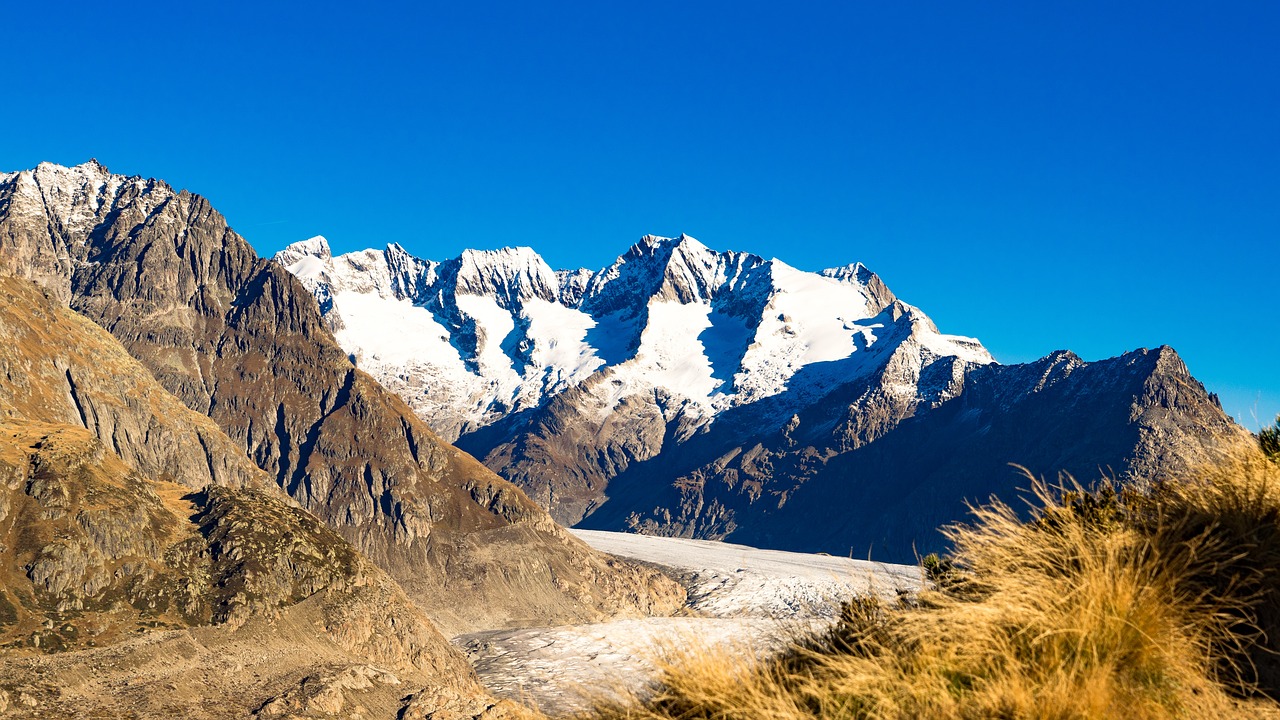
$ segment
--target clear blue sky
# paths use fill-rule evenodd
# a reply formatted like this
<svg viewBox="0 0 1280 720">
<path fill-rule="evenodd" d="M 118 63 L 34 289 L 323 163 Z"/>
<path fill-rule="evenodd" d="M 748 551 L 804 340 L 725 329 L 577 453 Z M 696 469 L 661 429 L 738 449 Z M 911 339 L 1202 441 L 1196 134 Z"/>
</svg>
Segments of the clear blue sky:
<svg viewBox="0 0 1280 720">
<path fill-rule="evenodd" d="M 207 196 L 263 255 L 312 234 L 325 234 L 340 252 L 398 241 L 418 255 L 441 259 L 468 247 L 534 246 L 556 267 L 604 266 L 643 233 L 690 233 L 715 248 L 753 251 L 810 270 L 862 260 L 906 300 L 925 309 L 944 331 L 977 336 L 1004 362 L 1025 361 L 1066 346 L 1090 360 L 1168 343 L 1250 428 L 1280 411 L 1280 7 L 1277 3 L 1079 2 L 850 2 L 434 3 L 379 7 L 315 2 L 226 10 L 209 3 L 130 7 L 125 3 L 18 3 L 4 12 L 5 81 L 0 96 L 0 169 L 14 170 L 47 160 L 73 165 L 94 156 L 116 172 L 159 177 Z"/>
</svg>

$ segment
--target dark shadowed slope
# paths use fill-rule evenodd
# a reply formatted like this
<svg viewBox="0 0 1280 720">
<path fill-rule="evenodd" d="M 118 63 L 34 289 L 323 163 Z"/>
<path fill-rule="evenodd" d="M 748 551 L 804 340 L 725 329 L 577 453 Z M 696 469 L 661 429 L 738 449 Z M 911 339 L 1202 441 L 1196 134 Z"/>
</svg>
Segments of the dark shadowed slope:
<svg viewBox="0 0 1280 720">
<path fill-rule="evenodd" d="M 805 415 L 746 449 L 734 441 L 734 425 L 715 429 L 664 470 L 674 482 L 652 483 L 658 470 L 643 468 L 613 481 L 611 501 L 584 524 L 595 528 L 629 527 L 655 533 L 720 538 L 769 547 L 870 556 L 883 561 L 907 562 L 942 545 L 938 527 L 965 519 L 968 503 L 984 502 L 992 495 L 1011 500 L 1031 484 L 1019 466 L 1051 480 L 1066 472 L 1087 483 L 1104 475 L 1141 481 L 1158 479 L 1205 458 L 1224 439 L 1242 435 L 1170 347 L 1089 363 L 1066 351 L 1026 365 L 989 365 L 969 370 L 956 397 L 936 405 L 919 405 L 898 416 L 870 441 L 854 442 L 828 429 L 841 424 Z M 848 421 L 870 411 L 866 405 L 844 403 Z M 850 395 L 871 391 L 854 385 Z"/>
</svg>

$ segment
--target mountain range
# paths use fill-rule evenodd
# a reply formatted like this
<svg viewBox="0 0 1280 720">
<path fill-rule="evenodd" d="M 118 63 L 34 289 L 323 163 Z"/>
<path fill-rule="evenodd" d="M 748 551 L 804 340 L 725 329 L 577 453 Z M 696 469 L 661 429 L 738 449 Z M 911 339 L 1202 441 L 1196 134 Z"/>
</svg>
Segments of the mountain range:
<svg viewBox="0 0 1280 720">
<path fill-rule="evenodd" d="M 902 559 L 941 545 L 935 528 L 964 517 L 966 501 L 1010 493 L 1027 480 L 1012 469 L 1151 481 L 1212 452 L 1219 439 L 1242 432 L 1167 346 L 1088 363 L 1065 351 L 1022 365 L 998 365 L 977 340 L 946 334 L 860 263 L 811 273 L 750 254 L 714 251 L 690 237 L 645 237 L 601 271 L 552 269 L 529 247 L 467 252 L 443 263 L 415 258 L 399 246 L 334 256 L 322 237 L 290 245 L 272 260 L 261 258 L 204 198 L 155 179 L 117 175 L 94 161 L 0 174 L 0 712 L 20 716 L 513 718 L 523 711 L 488 695 L 448 636 L 487 630 L 669 614 L 684 606 L 686 590 L 660 570 L 593 551 L 561 525 L 738 541 L 765 547 Z"/>
<path fill-rule="evenodd" d="M 274 256 L 314 294 L 328 328 L 357 365 L 401 396 L 426 424 L 520 487 L 564 525 L 714 539 L 792 550 L 867 554 L 889 561 L 912 561 L 918 551 L 940 548 L 939 526 L 963 518 L 967 502 L 1014 494 L 1030 480 L 1012 462 L 1037 475 L 1071 474 L 1089 482 L 1101 474 L 1153 478 L 1207 452 L 1217 438 L 1238 432 L 1213 396 L 1193 378 L 1172 348 L 1142 350 L 1091 364 L 1064 350 L 1027 365 L 999 365 L 977 339 L 943 334 L 921 310 L 899 299 L 876 274 L 857 263 L 812 273 L 748 253 L 715 251 L 686 235 L 674 238 L 645 236 L 605 269 L 553 270 L 531 247 L 468 251 L 442 263 L 413 257 L 399 245 L 334 256 L 323 236 L 292 244 Z"/>
</svg>

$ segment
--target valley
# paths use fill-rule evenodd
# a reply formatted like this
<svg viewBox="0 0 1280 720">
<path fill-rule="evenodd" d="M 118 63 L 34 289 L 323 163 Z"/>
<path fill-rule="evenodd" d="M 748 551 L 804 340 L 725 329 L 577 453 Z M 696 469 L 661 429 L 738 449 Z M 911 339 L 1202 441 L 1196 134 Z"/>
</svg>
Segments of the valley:
<svg viewBox="0 0 1280 720">
<path fill-rule="evenodd" d="M 602 623 L 495 631 L 461 635 L 452 639 L 474 665 L 481 683 L 497 696 L 532 705 L 553 717 L 587 708 L 592 700 L 637 689 L 655 680 L 664 650 L 696 648 L 764 655 L 787 647 L 797 635 L 825 630 L 838 617 L 840 605 L 851 598 L 873 596 L 889 602 L 916 593 L 922 584 L 918 566 L 894 565 L 820 555 L 774 551 L 703 540 L 644 536 L 627 533 L 577 530 L 575 534 L 597 550 L 659 566 L 681 580 L 690 597 L 681 612 L 672 617 L 616 620 Z"/>
</svg>

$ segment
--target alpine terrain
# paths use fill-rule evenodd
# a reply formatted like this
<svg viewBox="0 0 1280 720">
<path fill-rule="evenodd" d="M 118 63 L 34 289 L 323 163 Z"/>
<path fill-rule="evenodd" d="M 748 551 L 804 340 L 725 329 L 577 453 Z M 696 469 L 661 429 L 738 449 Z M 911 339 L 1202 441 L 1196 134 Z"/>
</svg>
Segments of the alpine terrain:
<svg viewBox="0 0 1280 720">
<path fill-rule="evenodd" d="M 200 718 L 361 716 L 426 717 L 426 709 L 454 713 L 453 717 L 500 717 L 512 709 L 487 697 L 467 662 L 391 578 L 283 492 L 213 422 L 170 395 L 109 333 L 57 303 L 29 280 L 0 276 L 0 527 L 0 715 L 27 717 L 183 717 Z"/>
<path fill-rule="evenodd" d="M 1203 453 L 1218 437 L 1239 432 L 1172 349 L 1141 350 L 1092 364 L 1064 351 L 1026 365 L 1000 366 L 976 339 L 943 334 L 921 310 L 898 299 L 878 276 L 859 263 L 812 273 L 747 253 L 715 251 L 684 234 L 677 238 L 646 236 L 604 270 L 554 270 L 530 247 L 468 252 L 442 263 L 413 257 L 399 245 L 333 256 L 323 236 L 296 243 L 274 256 L 315 295 L 327 326 L 355 364 L 401 396 L 429 426 L 520 487 L 564 525 L 741 542 L 750 545 L 907 561 L 942 542 L 936 527 L 963 518 L 968 501 L 1009 496 L 1029 482 L 1013 462 L 1040 476 L 1067 472 L 1087 481 L 1103 473 L 1156 477 Z"/>
<path fill-rule="evenodd" d="M 205 199 L 156 180 L 116 175 L 93 161 L 71 168 L 44 163 L 34 169 L 0 175 L 0 274 L 36 282 L 57 303 L 66 306 L 110 332 L 164 389 L 211 422 L 264 478 L 396 579 L 412 601 L 447 633 L 523 624 L 549 624 L 672 611 L 683 603 L 683 589 L 660 573 L 598 553 L 562 529 L 524 493 L 434 434 L 401 400 L 354 366 L 329 332 L 313 297 L 278 264 L 259 258 Z M 191 487 L 201 478 L 231 476 L 211 441 L 181 443 L 190 455 L 154 466 Z M 75 422 L 150 448 L 156 429 L 148 424 L 95 426 L 97 415 Z M 197 460 L 203 446 L 208 468 Z"/>
</svg>

